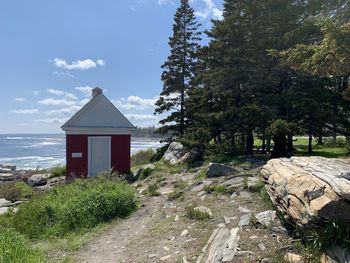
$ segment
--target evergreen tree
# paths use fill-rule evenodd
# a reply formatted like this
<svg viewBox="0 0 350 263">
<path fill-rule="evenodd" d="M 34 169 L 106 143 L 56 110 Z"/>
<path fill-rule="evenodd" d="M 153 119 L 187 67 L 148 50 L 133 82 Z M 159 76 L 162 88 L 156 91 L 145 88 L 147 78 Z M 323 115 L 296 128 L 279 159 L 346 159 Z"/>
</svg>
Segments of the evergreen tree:
<svg viewBox="0 0 350 263">
<path fill-rule="evenodd" d="M 163 89 L 156 104 L 155 114 L 160 114 L 166 112 L 171 112 L 168 116 L 159 123 L 163 125 L 159 130 L 163 133 L 171 130 L 176 135 L 183 136 L 188 122 L 186 104 L 187 95 L 191 87 L 194 74 L 192 73 L 197 62 L 197 52 L 200 47 L 198 43 L 201 39 L 199 29 L 200 25 L 196 20 L 193 9 L 189 4 L 189 0 L 181 0 L 181 6 L 176 10 L 173 28 L 173 36 L 169 38 L 170 54 L 166 61 L 162 66 L 164 70 L 161 77 L 163 83 Z"/>
</svg>

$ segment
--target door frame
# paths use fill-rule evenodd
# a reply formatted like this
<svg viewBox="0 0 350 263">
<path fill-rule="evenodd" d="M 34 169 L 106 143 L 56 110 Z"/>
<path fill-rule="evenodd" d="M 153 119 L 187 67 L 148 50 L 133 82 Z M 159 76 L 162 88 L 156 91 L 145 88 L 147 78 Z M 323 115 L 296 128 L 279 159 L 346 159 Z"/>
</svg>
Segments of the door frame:
<svg viewBox="0 0 350 263">
<path fill-rule="evenodd" d="M 107 156 L 108 160 L 108 165 L 110 169 L 111 167 L 111 136 L 88 136 L 88 177 L 92 177 L 91 171 L 92 171 L 91 167 L 92 163 L 92 159 L 91 161 L 92 156 L 91 151 L 92 153 L 92 140 L 97 139 L 104 139 L 108 140 L 108 152 Z"/>
</svg>

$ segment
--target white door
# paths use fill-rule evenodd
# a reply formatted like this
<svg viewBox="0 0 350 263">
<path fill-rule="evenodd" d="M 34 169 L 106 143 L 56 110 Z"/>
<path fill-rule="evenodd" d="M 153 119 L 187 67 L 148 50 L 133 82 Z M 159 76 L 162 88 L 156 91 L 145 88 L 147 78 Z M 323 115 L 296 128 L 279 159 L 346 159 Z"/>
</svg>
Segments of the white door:
<svg viewBox="0 0 350 263">
<path fill-rule="evenodd" d="M 91 136 L 93 137 L 88 137 L 88 176 L 97 176 L 99 172 L 110 169 L 111 167 L 111 137 L 101 136 Z"/>
</svg>

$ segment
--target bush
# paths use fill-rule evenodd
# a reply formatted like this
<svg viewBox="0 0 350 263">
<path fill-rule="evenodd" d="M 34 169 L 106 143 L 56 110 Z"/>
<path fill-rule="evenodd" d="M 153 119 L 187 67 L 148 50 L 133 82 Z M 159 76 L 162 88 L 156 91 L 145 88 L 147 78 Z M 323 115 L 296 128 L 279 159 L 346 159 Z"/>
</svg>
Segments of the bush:
<svg viewBox="0 0 350 263">
<path fill-rule="evenodd" d="M 14 215 L 13 221 L 13 225 L 15 229 L 31 238 L 54 236 L 62 236 L 70 232 L 76 232 L 85 229 L 93 228 L 100 223 L 109 221 L 114 218 L 119 217 L 125 217 L 137 208 L 137 198 L 132 188 L 126 184 L 119 181 L 101 177 L 99 178 L 81 180 L 77 180 L 69 185 L 65 185 L 54 188 L 51 192 L 36 197 L 29 202 L 22 205 L 18 213 Z"/>
<path fill-rule="evenodd" d="M 131 156 L 131 167 L 137 166 L 139 165 L 146 164 L 151 162 L 151 159 L 155 152 L 151 149 L 146 149 L 148 150 L 142 150 Z"/>
<path fill-rule="evenodd" d="M 51 168 L 49 171 L 51 175 L 50 174 L 50 178 L 58 177 L 63 176 L 67 175 L 66 174 L 66 167 L 64 166 L 58 166 Z"/>
<path fill-rule="evenodd" d="M 208 213 L 197 210 L 195 210 L 195 206 L 194 205 L 190 205 L 185 208 L 186 216 L 188 218 L 193 220 L 197 220 L 202 221 L 210 219 L 210 215 Z"/>
<path fill-rule="evenodd" d="M 12 202 L 18 201 L 18 200 L 26 198 L 30 198 L 33 194 L 33 190 L 30 186 L 25 183 L 21 181 L 22 182 L 15 182 L 7 183 L 0 185 L 0 198 L 4 198 Z"/>
<path fill-rule="evenodd" d="M 209 194 L 212 193 L 225 194 L 227 194 L 231 195 L 235 190 L 226 186 L 222 185 L 207 185 L 204 187 L 204 191 Z"/>
<path fill-rule="evenodd" d="M 182 200 L 184 197 L 184 191 L 187 186 L 187 183 L 183 181 L 178 181 L 174 182 L 174 192 L 170 193 L 168 197 L 169 202 L 170 201 L 181 198 Z"/>
<path fill-rule="evenodd" d="M 142 169 L 142 167 L 139 171 L 139 173 L 137 175 L 138 179 L 143 180 L 150 176 L 153 171 L 153 169 L 149 168 Z"/>
<path fill-rule="evenodd" d="M 157 191 L 158 189 L 159 188 L 157 183 L 153 183 L 155 184 L 150 184 L 147 189 L 147 192 L 149 196 L 158 196 L 161 194 Z"/>
<path fill-rule="evenodd" d="M 0 229 L 0 263 L 7 263 L 11 262 L 16 263 L 39 263 L 44 262 L 43 256 L 37 251 L 30 248 L 28 243 L 23 236 L 16 232 L 12 230 L 4 229 Z"/>
<path fill-rule="evenodd" d="M 150 162 L 155 162 L 161 160 L 164 154 L 169 147 L 170 144 L 167 144 L 163 146 L 156 149 L 156 151 L 151 158 Z"/>
</svg>

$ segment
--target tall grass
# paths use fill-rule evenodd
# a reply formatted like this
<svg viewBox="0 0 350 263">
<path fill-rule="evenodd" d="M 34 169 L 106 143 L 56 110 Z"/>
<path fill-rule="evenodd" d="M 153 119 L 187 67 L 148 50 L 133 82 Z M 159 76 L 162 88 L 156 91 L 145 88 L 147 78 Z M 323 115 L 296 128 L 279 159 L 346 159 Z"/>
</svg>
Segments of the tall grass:
<svg viewBox="0 0 350 263">
<path fill-rule="evenodd" d="M 131 156 L 131 167 L 134 167 L 139 165 L 146 164 L 151 162 L 151 159 L 155 152 L 155 151 L 151 149 L 146 149 L 148 150 L 142 150 Z"/>
<path fill-rule="evenodd" d="M 51 192 L 34 198 L 29 202 L 21 206 L 18 213 L 13 216 L 13 227 L 21 233 L 31 238 L 39 238 L 53 236 L 63 236 L 68 233 L 73 232 L 78 232 L 82 230 L 92 228 L 102 222 L 106 222 L 117 217 L 125 217 L 137 208 L 137 198 L 131 187 L 126 184 L 119 181 L 103 178 L 96 178 L 89 180 L 78 180 L 71 184 L 54 188 Z"/>
<path fill-rule="evenodd" d="M 6 229 L 0 229 L 0 263 L 38 263 L 45 262 L 43 256 L 36 250 L 30 249 L 30 245 L 26 239 L 20 234 L 12 230 Z"/>
</svg>

